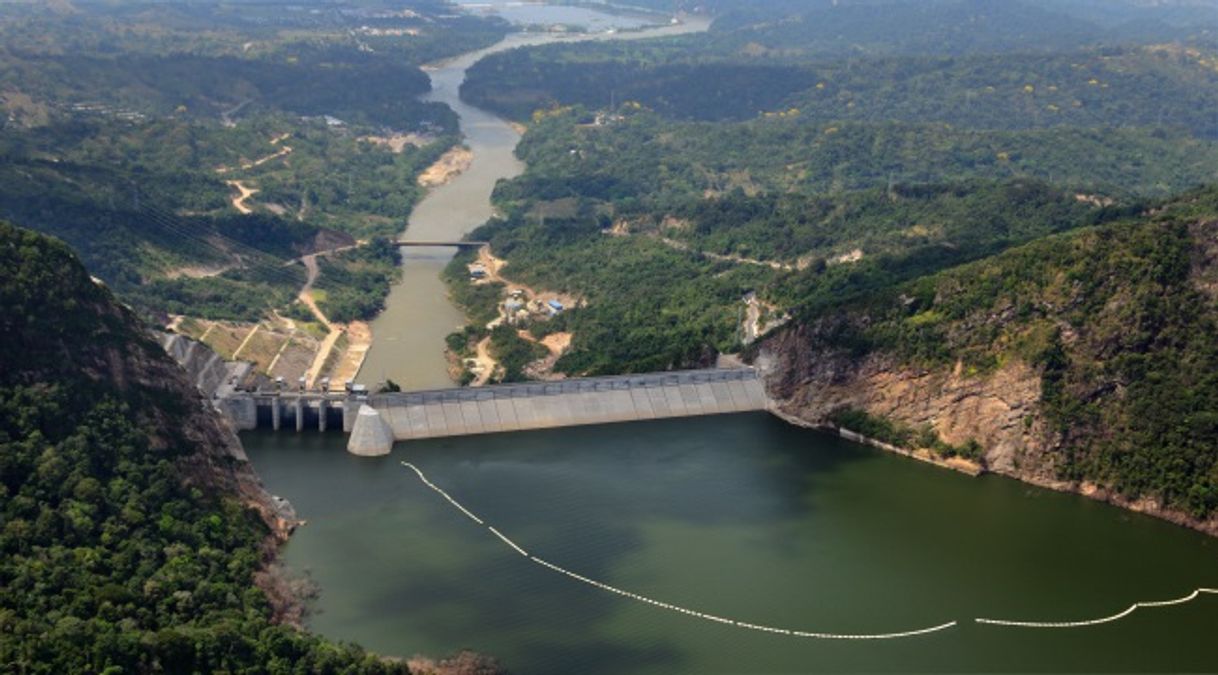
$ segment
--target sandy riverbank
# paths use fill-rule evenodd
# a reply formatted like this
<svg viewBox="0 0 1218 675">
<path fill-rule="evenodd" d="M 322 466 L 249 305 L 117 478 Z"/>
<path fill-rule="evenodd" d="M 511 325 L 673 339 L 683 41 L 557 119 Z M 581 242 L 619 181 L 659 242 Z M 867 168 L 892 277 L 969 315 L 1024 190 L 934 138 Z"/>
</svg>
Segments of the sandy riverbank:
<svg viewBox="0 0 1218 675">
<path fill-rule="evenodd" d="M 426 188 L 435 188 L 446 184 L 462 173 L 469 169 L 473 161 L 474 156 L 472 151 L 468 148 L 463 146 L 456 146 L 445 153 L 435 163 L 422 172 L 418 179 L 419 185 Z"/>
</svg>

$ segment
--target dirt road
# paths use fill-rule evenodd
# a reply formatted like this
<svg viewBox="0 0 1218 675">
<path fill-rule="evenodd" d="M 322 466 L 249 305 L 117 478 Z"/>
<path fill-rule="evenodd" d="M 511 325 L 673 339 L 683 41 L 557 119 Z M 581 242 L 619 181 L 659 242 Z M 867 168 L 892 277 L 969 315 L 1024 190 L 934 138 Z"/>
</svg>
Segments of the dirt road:
<svg viewBox="0 0 1218 675">
<path fill-rule="evenodd" d="M 470 386 L 479 387 L 486 385 L 494 374 L 498 366 L 498 362 L 491 355 L 489 351 L 490 342 L 490 338 L 488 337 L 480 341 L 476 347 L 476 354 L 474 358 L 479 369 L 474 371 L 477 377 L 471 382 Z"/>
<path fill-rule="evenodd" d="M 239 195 L 233 197 L 231 202 L 235 209 L 242 214 L 247 215 L 254 211 L 245 203 L 250 197 L 259 192 L 259 190 L 246 186 L 242 181 L 234 180 L 230 180 L 225 183 L 239 191 Z"/>
<path fill-rule="evenodd" d="M 307 307 L 318 321 L 329 331 L 321 344 L 309 368 L 306 372 L 306 385 L 309 389 L 313 388 L 323 369 L 335 345 L 343 334 L 342 328 L 332 323 L 319 308 L 313 295 L 312 290 L 320 272 L 316 254 L 305 256 L 301 259 L 307 271 L 306 282 L 298 294 L 299 301 Z"/>
</svg>

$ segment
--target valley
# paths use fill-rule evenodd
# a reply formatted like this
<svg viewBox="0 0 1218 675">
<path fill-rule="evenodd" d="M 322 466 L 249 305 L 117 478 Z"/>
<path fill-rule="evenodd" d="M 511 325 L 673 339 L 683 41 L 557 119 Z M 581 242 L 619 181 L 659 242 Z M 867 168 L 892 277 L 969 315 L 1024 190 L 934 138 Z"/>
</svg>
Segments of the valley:
<svg viewBox="0 0 1218 675">
<path fill-rule="evenodd" d="M 0 580 L 1 661 L 21 672 L 674 673 L 813 672 L 1208 672 L 1218 668 L 1206 638 L 1218 609 L 1218 170 L 1218 7 L 1210 0 L 1010 0 L 810 0 L 602 3 L 406 0 L 276 3 L 65 0 L 0 6 L 0 363 Z"/>
</svg>

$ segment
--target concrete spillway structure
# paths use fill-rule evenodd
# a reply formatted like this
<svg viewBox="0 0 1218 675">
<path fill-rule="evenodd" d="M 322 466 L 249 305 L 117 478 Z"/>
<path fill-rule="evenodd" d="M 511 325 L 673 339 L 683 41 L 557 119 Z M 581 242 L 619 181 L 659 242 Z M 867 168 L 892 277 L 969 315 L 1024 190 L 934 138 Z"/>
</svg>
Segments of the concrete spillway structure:
<svg viewBox="0 0 1218 675">
<path fill-rule="evenodd" d="M 658 374 L 577 379 L 553 382 L 375 395 L 366 402 L 377 414 L 375 418 L 357 415 L 347 449 L 358 455 L 383 454 L 380 447 L 365 447 L 363 439 L 380 437 L 375 431 L 365 433 L 361 425 L 387 427 L 395 441 L 576 426 L 765 410 L 768 402 L 761 379 L 753 369 L 687 371 Z"/>
</svg>

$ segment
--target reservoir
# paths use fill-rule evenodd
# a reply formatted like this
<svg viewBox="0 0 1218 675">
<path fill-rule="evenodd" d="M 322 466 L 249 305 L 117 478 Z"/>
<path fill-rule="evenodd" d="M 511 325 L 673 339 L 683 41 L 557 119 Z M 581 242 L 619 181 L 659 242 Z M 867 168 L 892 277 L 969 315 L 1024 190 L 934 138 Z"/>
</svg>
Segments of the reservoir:
<svg viewBox="0 0 1218 675">
<path fill-rule="evenodd" d="M 402 443 L 390 457 L 370 460 L 347 455 L 342 434 L 258 433 L 242 437 L 252 460 L 271 492 L 288 497 L 308 524 L 295 533 L 283 553 L 289 568 L 309 575 L 321 590 L 309 627 L 327 637 L 357 642 L 380 653 L 407 657 L 469 648 L 496 656 L 514 672 L 535 674 L 945 671 L 1212 672 L 1218 669 L 1212 638 L 1218 619 L 1218 594 L 1176 606 L 1139 610 L 1121 620 L 1093 627 L 1053 630 L 977 625 L 975 617 L 1052 622 L 1093 619 L 1119 613 L 1134 602 L 1180 598 L 1200 586 L 1218 588 L 1218 541 L 1148 517 L 994 476 L 970 478 L 754 414 Z M 532 563 L 475 524 L 399 462 L 415 463 L 433 483 L 530 553 L 580 575 L 659 601 L 753 624 L 838 633 L 887 633 L 959 621 L 958 627 L 921 637 L 871 641 L 803 639 L 708 622 L 600 590 Z"/>
<path fill-rule="evenodd" d="M 352 641 L 387 656 L 442 655 L 467 648 L 495 656 L 514 672 L 528 674 L 882 672 L 1075 672 L 1218 671 L 1212 628 L 1218 624 L 1218 595 L 1204 594 L 1189 603 L 1136 611 L 1121 620 L 1085 628 L 1047 629 L 982 626 L 976 618 L 1063 623 L 1115 615 L 1135 602 L 1177 599 L 1200 587 L 1218 588 L 1218 541 L 1150 518 L 996 477 L 970 478 L 790 425 L 758 413 L 403 443 L 389 457 L 370 459 L 347 455 L 344 434 L 251 433 L 242 436 L 248 454 L 271 492 L 289 499 L 306 521 L 282 551 L 287 565 L 314 580 L 319 590 L 309 628 L 329 638 Z M 474 164 L 417 205 L 404 239 L 458 239 L 493 215 L 489 198 L 495 183 L 524 169 L 512 154 L 520 135 L 507 122 L 458 100 L 458 89 L 468 67 L 492 51 L 563 39 L 536 33 L 512 36 L 496 46 L 437 65 L 429 97 L 457 110 Z M 453 249 L 406 249 L 403 276 L 373 328 L 375 342 L 359 378 L 369 385 L 390 377 L 409 390 L 450 386 L 442 352 L 445 335 L 463 324 L 438 277 Z M 820 640 L 710 622 L 584 583 L 523 557 L 424 483 L 402 461 L 416 465 L 434 485 L 529 553 L 595 582 L 659 601 L 745 623 L 809 632 L 880 634 L 958 623 L 937 633 L 893 640 Z M 504 12 L 527 12 L 530 21 L 555 21 L 544 7 L 497 3 Z M 664 32 L 704 29 L 692 22 Z"/>
</svg>

